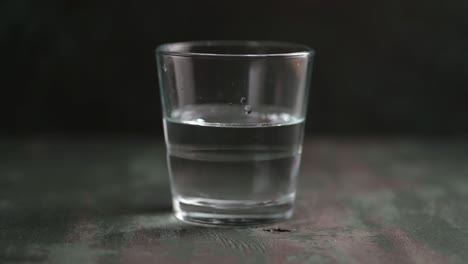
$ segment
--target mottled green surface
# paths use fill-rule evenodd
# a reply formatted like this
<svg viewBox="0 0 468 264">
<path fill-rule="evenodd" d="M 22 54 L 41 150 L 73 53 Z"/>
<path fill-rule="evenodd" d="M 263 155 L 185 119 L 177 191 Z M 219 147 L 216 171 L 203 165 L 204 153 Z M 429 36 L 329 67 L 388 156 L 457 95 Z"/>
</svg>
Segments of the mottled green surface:
<svg viewBox="0 0 468 264">
<path fill-rule="evenodd" d="M 468 141 L 442 140 L 308 140 L 305 145 L 296 212 L 290 221 L 266 227 L 240 228 L 212 228 L 189 225 L 176 220 L 171 214 L 170 196 L 163 143 L 149 140 L 90 139 L 58 140 L 0 140 L 0 263 L 300 263 L 468 263 Z"/>
</svg>

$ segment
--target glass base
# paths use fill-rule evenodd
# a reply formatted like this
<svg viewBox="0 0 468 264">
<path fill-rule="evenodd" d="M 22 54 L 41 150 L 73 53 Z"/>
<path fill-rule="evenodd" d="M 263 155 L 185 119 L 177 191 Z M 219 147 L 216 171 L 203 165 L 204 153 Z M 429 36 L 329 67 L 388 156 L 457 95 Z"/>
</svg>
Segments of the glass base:
<svg viewBox="0 0 468 264">
<path fill-rule="evenodd" d="M 179 197 L 173 198 L 173 204 L 176 217 L 181 220 L 192 223 L 207 225 L 234 226 L 247 226 L 264 225 L 273 223 L 290 218 L 293 212 L 294 198 L 294 194 L 277 200 L 265 202 L 249 201 L 221 200 Z"/>
</svg>

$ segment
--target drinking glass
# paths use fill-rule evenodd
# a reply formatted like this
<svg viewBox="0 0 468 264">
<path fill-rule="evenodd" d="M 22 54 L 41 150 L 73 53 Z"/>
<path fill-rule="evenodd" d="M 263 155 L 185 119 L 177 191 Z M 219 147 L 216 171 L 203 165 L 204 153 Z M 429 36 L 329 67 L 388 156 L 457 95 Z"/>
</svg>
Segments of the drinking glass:
<svg viewBox="0 0 468 264">
<path fill-rule="evenodd" d="M 165 44 L 158 47 L 156 52 L 168 163 L 175 215 L 182 220 L 204 224 L 233 225 L 255 225 L 273 222 L 290 217 L 293 211 L 297 176 L 299 170 L 313 56 L 314 51 L 307 46 L 289 43 L 265 41 L 196 41 Z"/>
</svg>

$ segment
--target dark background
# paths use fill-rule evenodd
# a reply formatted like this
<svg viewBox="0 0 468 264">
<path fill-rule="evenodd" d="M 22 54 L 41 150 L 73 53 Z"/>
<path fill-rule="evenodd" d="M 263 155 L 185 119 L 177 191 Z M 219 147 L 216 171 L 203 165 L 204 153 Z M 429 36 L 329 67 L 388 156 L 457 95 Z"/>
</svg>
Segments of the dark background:
<svg viewBox="0 0 468 264">
<path fill-rule="evenodd" d="M 219 39 L 242 40 L 280 40 L 307 44 L 316 50 L 307 128 L 308 133 L 320 135 L 415 135 L 457 136 L 468 134 L 468 2 L 464 0 L 366 1 L 307 0 L 231 1 L 145 1 L 45 0 L 41 1 L 3 0 L 0 5 L 1 92 L 0 96 L 1 132 L 12 134 L 48 134 L 101 133 L 162 135 L 161 115 L 154 55 L 154 48 L 161 43 L 188 40 Z"/>
</svg>

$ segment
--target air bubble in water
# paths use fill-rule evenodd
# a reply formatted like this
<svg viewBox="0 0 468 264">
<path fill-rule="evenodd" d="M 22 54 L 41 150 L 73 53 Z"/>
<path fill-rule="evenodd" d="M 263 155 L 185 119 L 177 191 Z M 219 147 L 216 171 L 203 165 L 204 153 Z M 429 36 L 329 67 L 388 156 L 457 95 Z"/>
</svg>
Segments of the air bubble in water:
<svg viewBox="0 0 468 264">
<path fill-rule="evenodd" d="M 247 102 L 247 98 L 243 97 L 240 99 L 240 102 L 243 104 Z"/>
<path fill-rule="evenodd" d="M 246 113 L 246 114 L 250 114 L 252 111 L 252 107 L 250 105 L 246 105 L 244 108 L 244 109 Z"/>
</svg>

